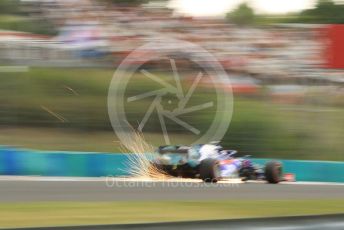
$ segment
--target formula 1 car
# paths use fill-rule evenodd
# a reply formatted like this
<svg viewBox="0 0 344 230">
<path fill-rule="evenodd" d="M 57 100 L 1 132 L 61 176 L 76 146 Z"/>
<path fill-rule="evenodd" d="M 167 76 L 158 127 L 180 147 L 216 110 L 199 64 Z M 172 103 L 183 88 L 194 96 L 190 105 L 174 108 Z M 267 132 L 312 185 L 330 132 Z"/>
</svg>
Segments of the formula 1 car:
<svg viewBox="0 0 344 230">
<path fill-rule="evenodd" d="M 221 146 L 217 143 L 210 143 L 210 144 L 187 146 L 180 146 L 174 145 L 164 146 L 160 146 L 157 151 L 159 155 L 151 162 L 151 166 L 168 175 L 177 177 L 192 178 L 199 178 L 206 182 L 215 183 L 222 179 L 231 178 L 240 178 L 244 181 L 249 180 L 265 180 L 269 183 L 275 184 L 280 182 L 282 179 L 282 164 L 277 161 L 272 161 L 268 162 L 263 166 L 256 165 L 248 158 L 251 156 L 235 157 L 237 151 L 233 150 L 223 150 Z"/>
</svg>

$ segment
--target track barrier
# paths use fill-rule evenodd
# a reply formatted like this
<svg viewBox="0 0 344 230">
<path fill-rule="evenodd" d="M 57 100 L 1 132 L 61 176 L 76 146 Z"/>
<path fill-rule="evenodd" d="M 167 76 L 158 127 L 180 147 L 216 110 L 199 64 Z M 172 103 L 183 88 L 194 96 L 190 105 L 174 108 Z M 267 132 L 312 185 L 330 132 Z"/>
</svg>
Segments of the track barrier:
<svg viewBox="0 0 344 230">
<path fill-rule="evenodd" d="M 105 176 L 129 176 L 128 154 L 118 153 L 77 152 L 57 151 L 42 151 L 26 149 L 21 149 L 2 146 L 0 149 L 0 175 L 29 175 L 52 176 L 96 177 Z M 277 160 L 283 163 L 284 172 L 295 174 L 297 181 L 341 182 L 344 182 L 344 162 L 324 161 L 287 160 Z M 273 159 L 264 159 L 252 158 L 252 161 L 257 164 L 263 165 L 268 161 Z"/>
</svg>

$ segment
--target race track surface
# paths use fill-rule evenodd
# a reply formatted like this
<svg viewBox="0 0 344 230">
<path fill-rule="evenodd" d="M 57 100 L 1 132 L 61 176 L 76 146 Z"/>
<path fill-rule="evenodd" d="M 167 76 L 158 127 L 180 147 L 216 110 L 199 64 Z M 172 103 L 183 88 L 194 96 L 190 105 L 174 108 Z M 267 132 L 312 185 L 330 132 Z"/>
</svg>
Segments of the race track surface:
<svg viewBox="0 0 344 230">
<path fill-rule="evenodd" d="M 256 199 L 266 200 L 270 199 L 274 200 L 279 199 L 329 199 L 344 198 L 344 184 L 321 184 L 313 183 L 309 184 L 297 183 L 285 183 L 274 185 L 262 183 L 231 183 L 207 184 L 200 182 L 187 181 L 185 182 L 160 182 L 128 181 L 122 180 L 118 181 L 92 180 L 15 180 L 0 179 L 0 202 L 13 202 L 54 201 L 107 201 L 130 200 L 207 200 L 230 199 Z"/>
<path fill-rule="evenodd" d="M 301 216 L 262 218 L 241 219 L 219 220 L 193 221 L 179 222 L 152 223 L 140 224 L 105 225 L 91 226 L 72 226 L 60 227 L 57 229 L 64 230 L 107 230 L 128 229 L 151 230 L 173 230 L 177 229 L 182 230 L 199 230 L 220 229 L 225 230 L 229 229 L 244 230 L 324 230 L 322 229 L 331 230 L 344 230 L 344 214 L 333 214 L 331 215 Z M 41 228 L 30 228 L 27 230 L 56 230 L 56 227 L 43 227 Z"/>
</svg>

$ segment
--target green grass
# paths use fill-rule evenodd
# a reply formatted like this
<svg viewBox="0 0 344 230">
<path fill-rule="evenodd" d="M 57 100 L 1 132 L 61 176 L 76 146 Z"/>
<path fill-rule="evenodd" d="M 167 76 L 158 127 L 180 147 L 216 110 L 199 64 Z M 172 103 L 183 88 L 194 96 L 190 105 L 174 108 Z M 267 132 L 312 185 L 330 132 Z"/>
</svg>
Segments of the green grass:
<svg viewBox="0 0 344 230">
<path fill-rule="evenodd" d="M 0 141 L 1 145 L 14 146 L 21 148 L 27 148 L 41 150 L 71 151 L 109 152 L 117 153 L 123 151 L 118 139 L 113 131 L 89 131 L 89 132 L 57 128 L 44 128 L 22 127 L 21 128 L 15 127 L 7 127 L 2 129 L 0 133 Z M 181 135 L 172 135 L 175 140 L 181 143 L 191 139 L 188 135 L 179 134 Z M 157 133 L 151 133 L 149 135 L 154 144 L 159 145 L 161 135 Z"/>
<path fill-rule="evenodd" d="M 3 14 L 1 16 L 0 14 L 0 18 L 1 22 L 13 22 L 22 21 L 26 19 L 25 17 L 16 15 L 12 15 L 8 14 L 9 15 Z"/>
<path fill-rule="evenodd" d="M 23 73 L 0 73 L 0 125 L 3 129 L 0 135 L 0 145 L 12 145 L 38 149 L 117 152 L 120 146 L 112 130 L 107 110 L 107 93 L 114 69 L 85 69 L 31 68 L 29 72 Z M 260 157 L 294 159 L 344 161 L 344 131 L 343 127 L 344 119 L 343 95 L 312 92 L 305 96 L 304 102 L 290 105 L 273 101 L 267 93 L 263 92 L 254 96 L 246 97 L 235 95 L 234 102 L 234 111 L 231 124 L 223 140 L 224 148 L 235 149 L 242 153 Z M 142 120 L 152 100 L 148 98 L 137 102 L 128 102 L 125 108 L 128 121 L 135 126 Z M 172 144 L 189 144 L 198 137 L 167 118 L 166 123 L 170 134 Z M 126 95 L 131 96 L 156 89 L 158 86 L 140 74 L 136 74 L 126 90 Z M 164 143 L 159 120 L 155 113 L 144 128 L 145 137 L 148 141 L 160 145 Z M 202 130 L 207 130 L 214 114 L 215 109 L 202 113 L 189 114 L 181 119 Z M 201 88 L 193 98 L 195 105 L 214 100 L 214 92 Z M 172 83 L 173 78 L 164 73 L 155 73 Z M 64 123 L 46 109 L 64 118 Z M 184 76 L 194 76 L 189 73 Z"/>
<path fill-rule="evenodd" d="M 138 202 L 55 202 L 33 203 L 6 203 L 0 204 L 0 227 L 4 228 L 13 227 L 44 226 L 79 225 L 104 224 L 134 223 L 151 222 L 176 221 L 221 219 L 260 217 L 321 214 L 340 213 L 344 213 L 344 200 L 285 200 L 281 201 L 267 200 L 256 201 L 230 200 L 224 201 L 208 201 L 204 202 L 194 201 L 180 201 L 174 202 L 170 201 Z"/>
</svg>

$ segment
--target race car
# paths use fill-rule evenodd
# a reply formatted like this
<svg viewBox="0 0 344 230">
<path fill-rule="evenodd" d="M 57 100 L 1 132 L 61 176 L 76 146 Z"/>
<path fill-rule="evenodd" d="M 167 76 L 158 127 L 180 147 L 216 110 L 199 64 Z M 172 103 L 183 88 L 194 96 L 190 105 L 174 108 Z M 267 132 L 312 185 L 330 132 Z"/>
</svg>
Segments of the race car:
<svg viewBox="0 0 344 230">
<path fill-rule="evenodd" d="M 280 182 L 283 178 L 282 164 L 277 161 L 271 161 L 262 166 L 254 164 L 249 158 L 251 156 L 235 157 L 238 151 L 232 150 L 223 150 L 222 146 L 217 142 L 213 142 L 208 144 L 201 144 L 190 146 L 180 146 L 176 145 L 160 146 L 157 151 L 159 156 L 152 160 L 151 166 L 163 173 L 174 177 L 195 178 L 202 179 L 204 182 L 215 183 L 222 179 L 231 178 L 240 178 L 244 181 L 251 180 L 265 180 L 269 183 L 275 184 Z"/>
</svg>

